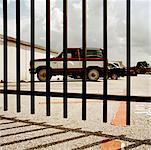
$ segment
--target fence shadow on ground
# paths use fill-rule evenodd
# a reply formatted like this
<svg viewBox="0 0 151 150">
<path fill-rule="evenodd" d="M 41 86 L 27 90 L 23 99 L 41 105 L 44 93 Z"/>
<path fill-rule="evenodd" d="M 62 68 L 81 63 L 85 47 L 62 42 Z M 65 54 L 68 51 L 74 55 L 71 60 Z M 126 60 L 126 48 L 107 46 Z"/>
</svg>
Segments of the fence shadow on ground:
<svg viewBox="0 0 151 150">
<path fill-rule="evenodd" d="M 139 140 L 141 139 L 135 139 L 129 138 L 124 135 L 120 135 L 116 136 L 116 135 L 105 134 L 100 131 L 95 132 L 83 130 L 80 128 L 71 128 L 63 127 L 63 125 L 51 125 L 45 122 L 40 122 L 42 123 L 37 122 L 33 122 L 29 120 L 24 120 L 18 119 L 15 117 L 10 117 L 0 116 L 0 119 L 3 120 L 10 121 L 8 122 L 4 122 L 0 124 L 0 126 L 3 125 L 17 123 L 21 123 L 23 124 L 19 126 L 6 128 L 0 129 L 0 131 L 4 131 L 5 130 L 18 128 L 30 126 L 34 125 L 41 128 L 38 128 L 25 131 L 21 131 L 13 133 L 6 134 L 1 136 L 0 138 L 9 137 L 14 136 L 12 135 L 17 135 L 34 132 L 37 131 L 49 129 L 54 129 L 59 130 L 53 133 L 43 134 L 45 135 L 36 136 L 24 139 L 11 141 L 11 142 L 2 143 L 1 146 L 1 147 L 5 146 L 33 140 L 56 135 L 60 135 L 64 133 L 71 132 L 76 133 L 80 133 L 78 134 L 80 135 L 69 138 L 67 138 L 60 140 L 56 141 L 45 144 L 40 144 L 30 148 L 27 149 L 34 149 L 47 148 L 47 147 L 63 143 L 79 139 L 91 136 L 98 137 L 103 137 L 108 139 L 102 140 L 84 145 L 80 147 L 75 148 L 72 150 L 84 149 L 93 147 L 113 140 L 119 140 L 127 142 L 130 142 L 130 145 L 124 147 L 124 149 L 128 150 L 129 149 L 135 148 L 142 145 L 151 145 L 151 139 Z"/>
</svg>

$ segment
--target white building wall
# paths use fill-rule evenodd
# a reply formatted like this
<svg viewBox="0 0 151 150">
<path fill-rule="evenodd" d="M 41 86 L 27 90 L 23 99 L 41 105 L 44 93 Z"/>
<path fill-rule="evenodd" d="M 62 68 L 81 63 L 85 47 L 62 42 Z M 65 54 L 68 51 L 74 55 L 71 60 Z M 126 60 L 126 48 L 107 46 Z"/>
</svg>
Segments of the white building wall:
<svg viewBox="0 0 151 150">
<path fill-rule="evenodd" d="M 30 66 L 30 62 L 31 58 L 30 60 L 31 54 L 30 56 L 31 51 L 30 50 L 30 46 L 28 49 L 28 47 L 25 49 L 21 48 L 21 56 L 20 54 L 21 59 L 20 63 L 21 69 L 20 67 L 21 71 L 20 73 L 21 77 L 21 80 L 30 81 L 30 75 L 29 70 Z M 16 47 L 12 46 L 9 45 L 8 48 L 8 82 L 16 82 Z M 3 65 L 3 56 L 4 58 L 3 51 L 3 45 L 0 44 L 0 80 L 4 80 L 3 75 L 4 74 L 3 67 L 4 63 Z M 45 58 L 46 56 L 46 52 L 44 51 L 35 49 L 35 59 L 41 58 Z M 52 58 L 55 55 L 51 53 Z"/>
</svg>

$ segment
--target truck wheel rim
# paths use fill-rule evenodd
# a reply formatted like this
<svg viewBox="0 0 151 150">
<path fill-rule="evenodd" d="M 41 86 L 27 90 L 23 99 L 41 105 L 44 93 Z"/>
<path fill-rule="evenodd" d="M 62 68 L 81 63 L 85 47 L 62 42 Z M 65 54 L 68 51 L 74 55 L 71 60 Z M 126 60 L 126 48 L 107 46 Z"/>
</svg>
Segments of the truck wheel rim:
<svg viewBox="0 0 151 150">
<path fill-rule="evenodd" d="M 41 81 L 45 81 L 46 79 L 46 71 L 45 70 L 41 70 L 39 74 L 39 77 Z"/>
<path fill-rule="evenodd" d="M 99 75 L 97 71 L 95 70 L 93 70 L 89 72 L 88 76 L 90 80 L 97 80 L 99 77 Z"/>
<path fill-rule="evenodd" d="M 117 79 L 117 75 L 115 74 L 113 74 L 112 77 L 113 80 L 116 80 Z"/>
</svg>

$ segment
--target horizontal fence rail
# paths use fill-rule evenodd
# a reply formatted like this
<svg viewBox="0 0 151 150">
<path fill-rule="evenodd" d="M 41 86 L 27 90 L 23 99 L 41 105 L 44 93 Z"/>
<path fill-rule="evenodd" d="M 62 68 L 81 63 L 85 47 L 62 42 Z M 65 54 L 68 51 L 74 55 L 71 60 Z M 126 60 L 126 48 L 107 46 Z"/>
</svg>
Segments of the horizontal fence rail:
<svg viewBox="0 0 151 150">
<path fill-rule="evenodd" d="M 89 99 L 94 99 L 103 100 L 105 97 L 107 102 L 108 101 L 110 100 L 113 101 L 127 101 L 127 96 L 123 95 L 109 95 L 105 96 L 101 94 L 86 94 L 86 98 Z M 150 103 L 151 101 L 151 97 L 149 96 L 130 96 L 131 102 L 146 102 Z M 78 99 L 83 97 L 83 94 L 81 93 L 67 93 L 67 98 L 78 98 Z M 64 95 L 64 93 L 58 92 L 51 92 L 49 93 L 51 97 L 63 97 Z M 37 96 L 46 96 L 47 94 L 47 92 L 34 91 L 34 95 Z M 30 91 L 22 91 L 24 90 L 20 91 L 20 95 L 27 95 L 27 96 L 32 94 L 32 92 Z M 10 94 L 13 95 L 17 94 L 17 91 L 15 90 L 8 90 L 7 89 L 6 94 Z M 0 90 L 0 93 L 4 93 L 4 90 Z"/>
<path fill-rule="evenodd" d="M 44 96 L 46 99 L 46 115 L 49 116 L 51 115 L 51 107 L 50 105 L 51 101 L 51 97 L 63 97 L 63 117 L 66 118 L 68 117 L 68 98 L 77 98 L 82 100 L 82 120 L 86 120 L 87 116 L 86 111 L 87 113 L 87 99 L 92 99 L 103 100 L 103 122 L 107 122 L 107 103 L 109 100 L 114 101 L 126 101 L 127 105 L 126 120 L 126 124 L 130 126 L 130 102 L 151 102 L 151 97 L 147 96 L 131 96 L 131 87 L 130 83 L 131 81 L 130 74 L 131 54 L 130 56 L 131 50 L 131 17 L 130 19 L 131 11 L 131 0 L 126 0 L 126 42 L 127 62 L 126 95 L 108 95 L 107 69 L 108 55 L 107 56 L 108 49 L 107 44 L 108 46 L 108 39 L 107 35 L 108 33 L 107 28 L 108 18 L 107 11 L 108 9 L 107 4 L 107 0 L 103 0 L 103 42 L 104 54 L 104 58 L 103 89 L 103 94 L 87 94 L 87 68 L 86 70 L 87 63 L 86 59 L 87 49 L 87 34 L 86 36 L 87 28 L 87 6 L 88 0 L 82 0 L 82 51 L 83 58 L 82 63 L 82 68 L 84 72 L 82 76 L 82 93 L 68 93 L 68 88 L 67 71 L 68 67 L 67 62 L 68 35 L 68 10 L 67 12 L 68 4 L 68 0 L 63 0 L 63 59 L 64 57 L 63 66 L 63 93 L 55 92 L 51 92 L 50 83 L 50 48 L 51 32 L 50 28 L 51 24 L 51 15 L 50 17 L 51 9 L 51 0 L 46 0 L 46 91 L 44 92 L 35 91 L 35 84 L 34 75 L 35 74 L 31 73 L 31 78 L 30 91 L 25 91 L 20 89 L 20 68 L 21 70 L 20 61 L 20 23 L 21 19 L 20 14 L 20 0 L 16 0 L 16 68 L 17 66 L 16 73 L 16 86 L 17 84 L 16 90 L 8 90 L 8 69 L 7 64 L 8 66 L 7 45 L 8 47 L 7 40 L 7 0 L 3 0 L 3 21 L 4 55 L 4 59 L 3 63 L 4 67 L 4 89 L 0 91 L 0 93 L 4 93 L 4 111 L 8 111 L 8 94 L 16 95 L 17 112 L 21 112 L 21 95 L 27 95 L 31 96 L 31 114 L 35 114 L 35 96 Z M 35 41 L 35 0 L 30 1 L 31 14 L 30 18 L 31 22 L 30 30 L 31 32 L 30 36 L 31 44 L 31 71 L 35 70 L 34 69 L 35 49 L 34 51 Z"/>
</svg>

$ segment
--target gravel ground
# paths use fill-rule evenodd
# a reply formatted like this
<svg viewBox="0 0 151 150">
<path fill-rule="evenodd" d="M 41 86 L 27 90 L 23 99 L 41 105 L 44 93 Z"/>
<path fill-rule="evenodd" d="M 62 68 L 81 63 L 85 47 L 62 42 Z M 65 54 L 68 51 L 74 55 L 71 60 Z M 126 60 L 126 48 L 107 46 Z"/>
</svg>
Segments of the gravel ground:
<svg viewBox="0 0 151 150">
<path fill-rule="evenodd" d="M 101 142 L 107 142 L 105 141 L 116 139 L 121 141 L 125 145 L 125 149 L 151 150 L 151 130 L 151 103 L 141 103 L 131 102 L 131 125 L 124 127 L 119 126 L 119 127 L 112 125 L 112 121 L 118 109 L 120 102 L 110 101 L 108 103 L 108 123 L 102 123 L 103 111 L 103 105 L 102 101 L 92 100 L 87 100 L 87 121 L 82 121 L 81 103 L 81 99 L 69 99 L 68 108 L 68 118 L 66 119 L 63 118 L 63 111 L 62 98 L 51 98 L 51 117 L 46 116 L 45 103 L 45 97 L 36 97 L 35 101 L 36 109 L 36 114 L 32 115 L 30 113 L 30 96 L 21 96 L 21 113 L 16 113 L 16 96 L 12 95 L 7 96 L 9 100 L 8 105 L 8 111 L 4 112 L 2 108 L 3 108 L 3 96 L 1 93 L 0 98 L 0 135 L 1 135 L 0 139 L 1 149 L 4 150 L 11 150 L 34 149 L 66 150 L 75 149 L 80 148 L 78 149 L 100 150 Z M 132 77 L 132 95 L 140 95 L 151 96 L 150 87 L 151 89 L 150 82 L 151 76 L 138 76 L 136 77 Z M 119 81 L 108 80 L 109 92 L 111 94 L 116 94 L 121 95 L 125 94 L 126 80 L 125 78 L 121 78 Z M 102 89 L 103 81 L 99 79 L 99 82 L 88 82 L 88 88 L 87 93 L 102 93 Z M 81 85 L 80 80 L 74 80 L 76 81 L 70 79 L 69 86 L 69 92 L 74 92 L 81 93 Z M 62 82 L 51 82 L 51 91 L 61 91 L 62 87 Z M 45 91 L 45 84 L 43 83 L 36 82 L 36 89 L 41 91 Z M 25 90 L 29 90 L 30 84 L 28 83 L 22 83 L 21 88 Z M 9 89 L 15 89 L 15 83 L 9 83 Z M 3 88 L 1 83 L 0 88 Z"/>
</svg>

